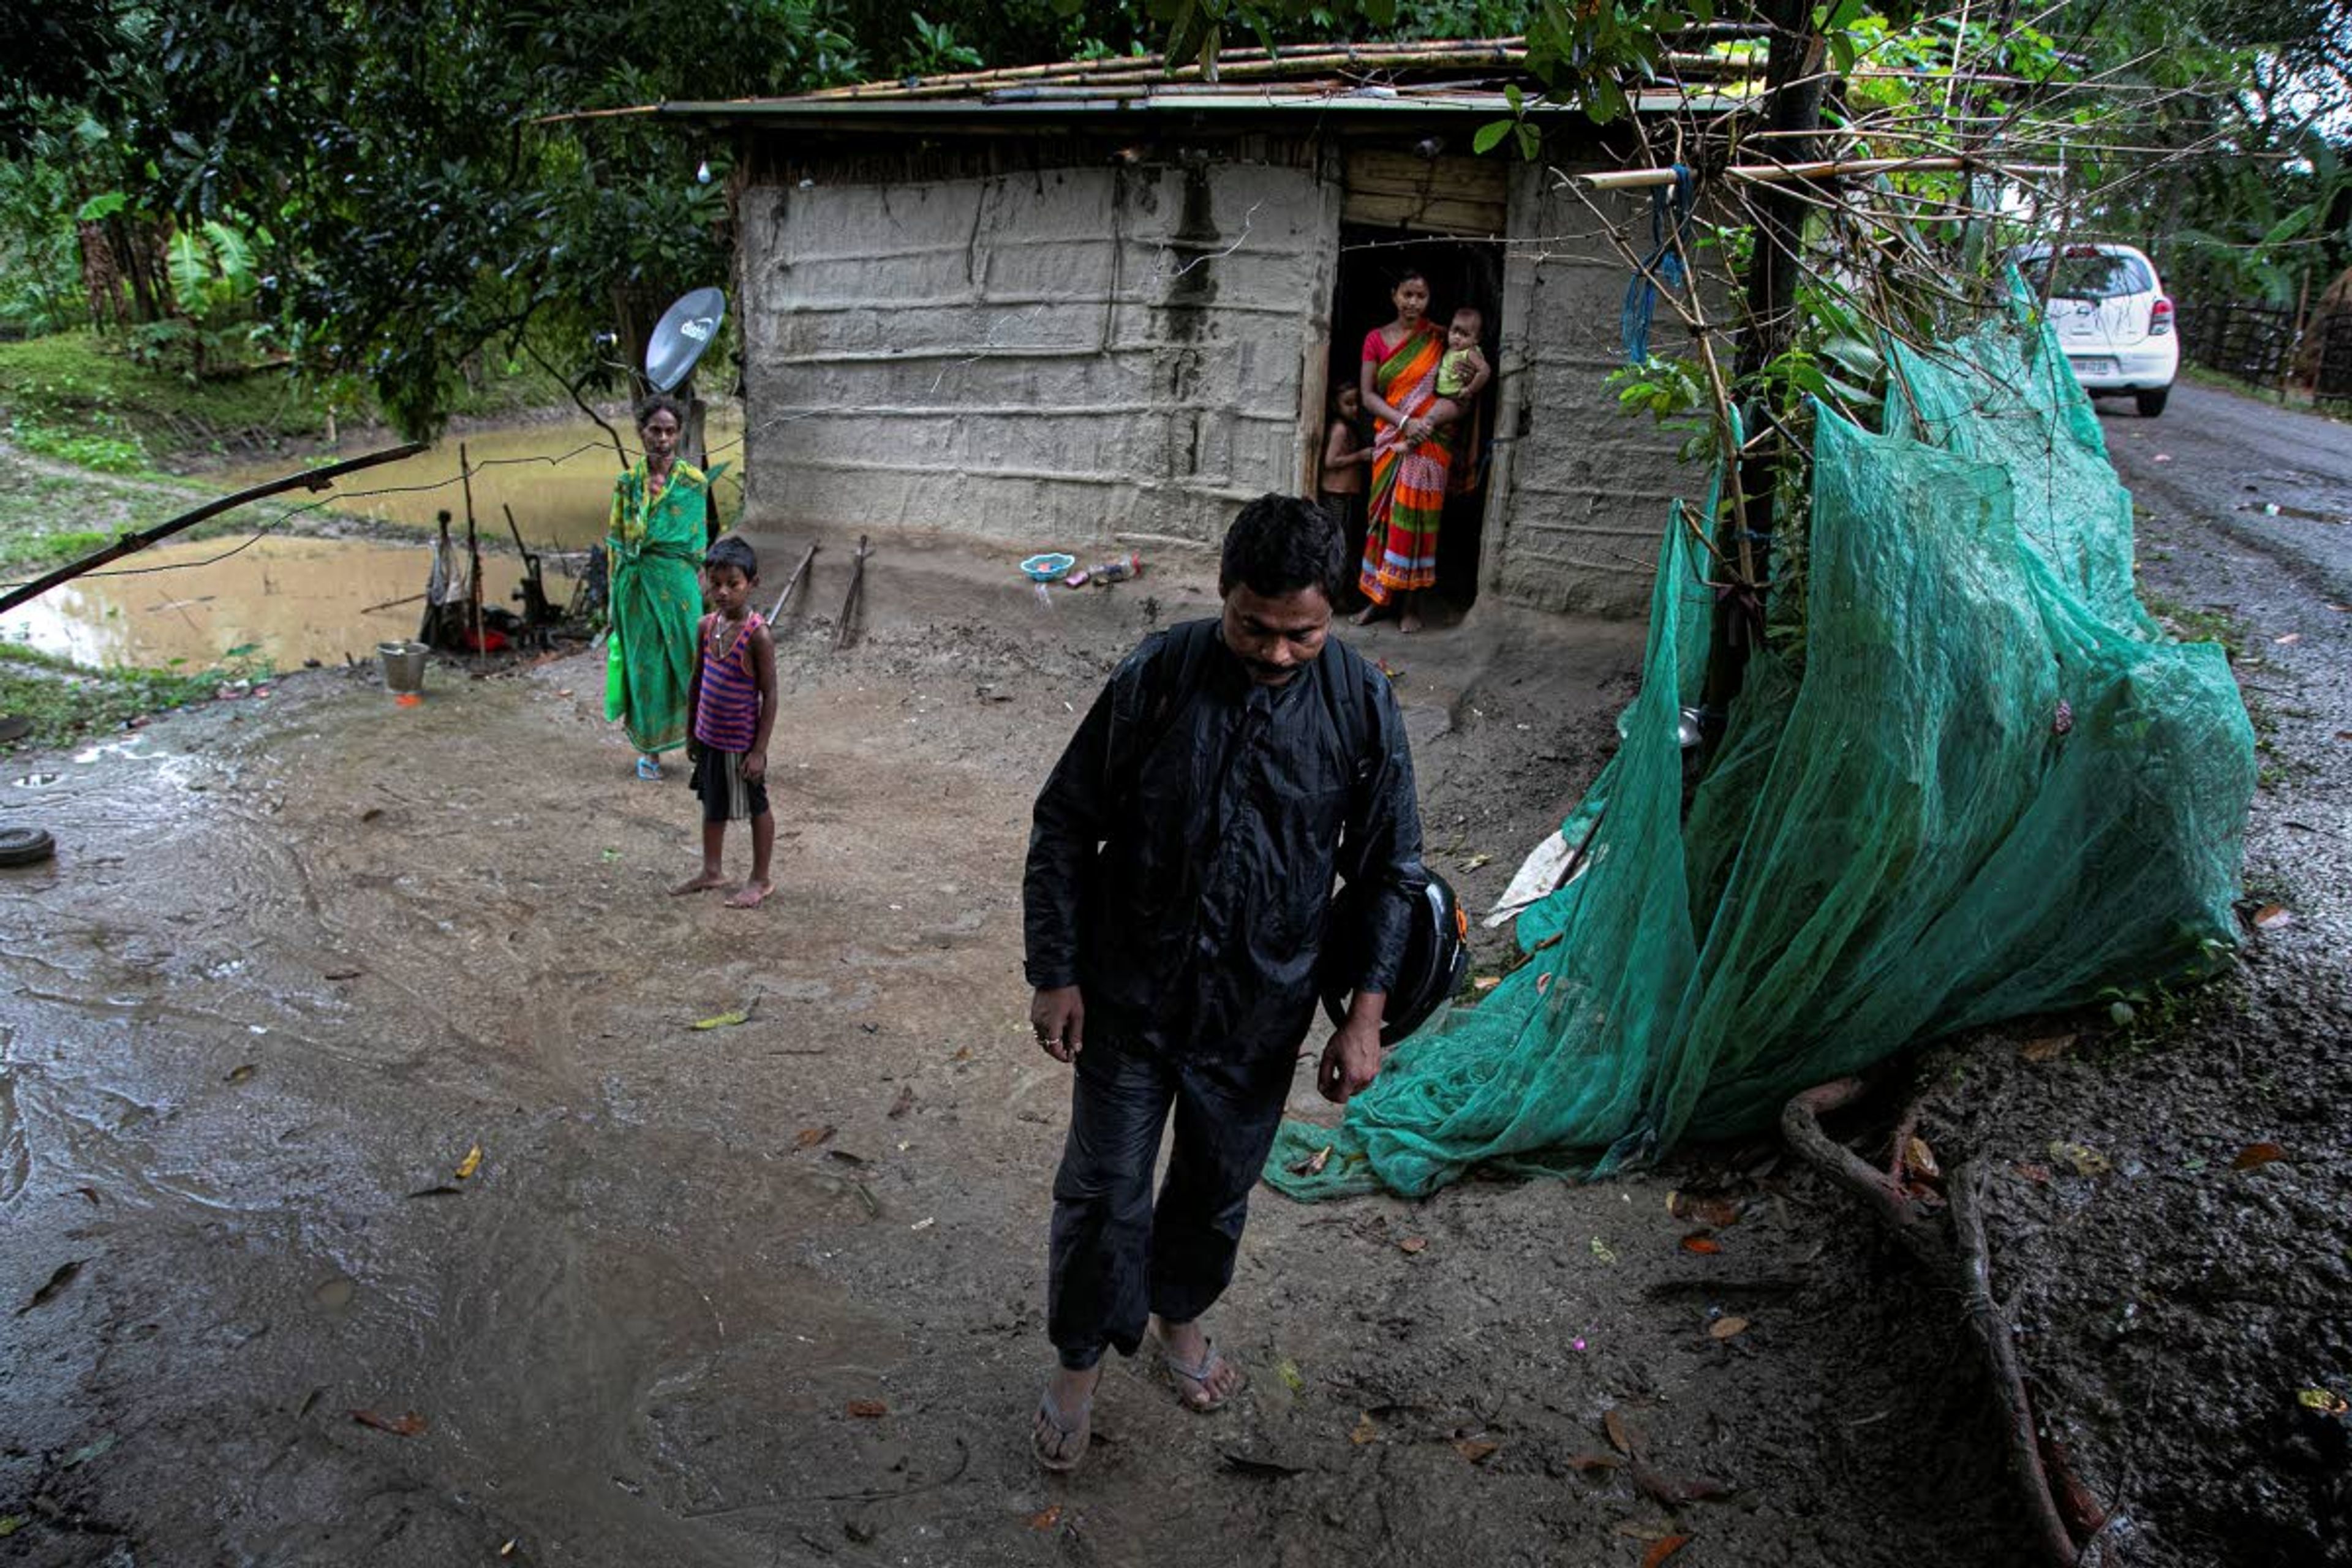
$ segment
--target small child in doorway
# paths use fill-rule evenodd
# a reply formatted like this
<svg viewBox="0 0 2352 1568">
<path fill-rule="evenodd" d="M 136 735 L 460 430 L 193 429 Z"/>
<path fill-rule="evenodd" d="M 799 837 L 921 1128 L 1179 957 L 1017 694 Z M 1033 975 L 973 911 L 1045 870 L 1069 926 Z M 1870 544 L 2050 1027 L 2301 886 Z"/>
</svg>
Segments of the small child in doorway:
<svg viewBox="0 0 2352 1568">
<path fill-rule="evenodd" d="M 1370 468 L 1374 454 L 1362 439 L 1360 395 L 1356 384 L 1343 384 L 1334 392 L 1318 474 L 1318 500 L 1324 510 L 1338 524 L 1349 545 L 1349 560 L 1361 559 L 1365 526 L 1364 506 Z"/>
<path fill-rule="evenodd" d="M 730 534 L 713 542 L 705 557 L 706 593 L 713 609 L 701 620 L 697 661 L 689 689 L 693 788 L 702 803 L 702 868 L 698 875 L 670 889 L 677 895 L 722 887 L 722 852 L 728 822 L 750 819 L 754 860 L 751 877 L 726 902 L 730 908 L 756 909 L 772 891 L 771 866 L 775 829 L 765 786 L 767 752 L 777 709 L 774 644 L 763 619 L 748 606 L 758 578 L 756 555 L 747 542 Z"/>
<path fill-rule="evenodd" d="M 1455 310 L 1449 325 L 1446 352 L 1441 359 L 1434 388 L 1440 402 L 1432 408 L 1433 423 L 1448 426 L 1458 420 L 1465 405 L 1475 399 L 1490 377 L 1490 369 L 1478 343 L 1483 331 L 1483 313 L 1475 307 L 1465 306 Z"/>
</svg>

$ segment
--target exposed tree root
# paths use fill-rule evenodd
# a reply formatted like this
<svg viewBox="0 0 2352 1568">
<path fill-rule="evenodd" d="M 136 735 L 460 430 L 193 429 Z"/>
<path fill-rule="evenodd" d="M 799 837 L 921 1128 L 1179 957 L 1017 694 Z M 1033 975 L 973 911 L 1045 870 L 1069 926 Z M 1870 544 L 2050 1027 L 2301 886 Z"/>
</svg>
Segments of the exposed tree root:
<svg viewBox="0 0 2352 1568">
<path fill-rule="evenodd" d="M 1992 1292 L 1978 1173 L 1972 1163 L 1960 1166 L 1949 1179 L 1950 1233 L 1903 1183 L 1904 1142 L 1916 1123 L 1916 1108 L 1906 1114 L 1889 1172 L 1879 1171 L 1824 1132 L 1820 1116 L 1851 1104 L 1865 1091 L 1860 1080 L 1849 1078 L 1817 1086 L 1792 1098 L 1783 1109 L 1780 1130 L 1790 1147 L 1829 1180 L 1862 1200 L 1933 1279 L 1960 1290 L 2000 1413 L 2012 1474 L 2045 1563 L 2053 1568 L 2074 1568 L 2098 1532 L 2097 1507 L 2070 1474 L 2064 1478 L 2067 1495 L 2089 1538 L 2078 1542 L 2056 1498 L 2012 1339 Z"/>
</svg>

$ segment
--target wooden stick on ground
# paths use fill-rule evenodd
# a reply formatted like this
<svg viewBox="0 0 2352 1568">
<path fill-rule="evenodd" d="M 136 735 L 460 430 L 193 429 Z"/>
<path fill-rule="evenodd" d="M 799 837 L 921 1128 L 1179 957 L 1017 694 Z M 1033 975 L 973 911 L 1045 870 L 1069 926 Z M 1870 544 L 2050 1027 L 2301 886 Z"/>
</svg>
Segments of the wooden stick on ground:
<svg viewBox="0 0 2352 1568">
<path fill-rule="evenodd" d="M 768 618 L 772 626 L 782 612 L 786 603 L 809 569 L 820 547 L 817 543 L 812 542 L 780 594 Z"/>
<path fill-rule="evenodd" d="M 1818 1086 L 1790 1099 L 1783 1110 L 1780 1130 L 1790 1147 L 1834 1184 L 1863 1199 L 1937 1283 L 1958 1286 L 1968 1302 L 1969 1319 L 2000 1412 L 2012 1474 L 2047 1568 L 2074 1568 L 2082 1555 L 2053 1497 L 2013 1341 L 1993 1299 L 1976 1168 L 1965 1163 L 1948 1183 L 1955 1238 L 1948 1245 L 1930 1218 L 1887 1174 L 1875 1169 L 1822 1131 L 1819 1117 L 1861 1099 L 1864 1085 L 1851 1077 Z"/>
<path fill-rule="evenodd" d="M 850 637 L 855 615 L 862 597 L 862 588 L 866 559 L 872 552 L 868 546 L 867 536 L 861 534 L 855 558 L 852 577 L 838 626 L 835 651 L 838 652 L 846 646 Z"/>
</svg>

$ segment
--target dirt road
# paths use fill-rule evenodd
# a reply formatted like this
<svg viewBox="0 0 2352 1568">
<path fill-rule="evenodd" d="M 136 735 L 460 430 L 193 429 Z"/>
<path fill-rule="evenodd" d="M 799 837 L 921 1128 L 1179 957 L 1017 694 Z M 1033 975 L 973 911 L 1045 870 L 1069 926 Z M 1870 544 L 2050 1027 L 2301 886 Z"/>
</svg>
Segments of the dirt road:
<svg viewBox="0 0 2352 1568">
<path fill-rule="evenodd" d="M 660 892 L 692 858 L 683 785 L 640 786 L 594 706 L 590 659 L 479 682 L 443 668 L 420 710 L 332 674 L 14 772 L 0 820 L 45 822 L 64 845 L 54 866 L 0 879 L 0 1205 L 11 1238 L 0 1259 L 0 1517 L 16 1524 L 0 1550 L 52 1564 L 495 1563 L 652 1564 L 1167 1563 L 1213 1542 L 1234 1563 L 1635 1563 L 1674 1533 L 1692 1563 L 1972 1565 L 2001 1559 L 2009 1508 L 1969 1369 L 1913 1319 L 1940 1314 L 1834 1196 L 1783 1172 L 1771 1147 L 1703 1152 L 1654 1176 L 1602 1185 L 1469 1184 L 1428 1204 L 1258 1205 L 1243 1273 L 1215 1324 L 1254 1384 L 1223 1416 L 1188 1416 L 1139 1362 L 1106 1378 L 1097 1456 L 1072 1483 L 1047 1485 L 1024 1447 L 1042 1368 L 1042 1233 L 1066 1083 L 1025 1035 L 1016 882 L 1029 795 L 1109 663 L 1146 626 L 1206 604 L 1165 575 L 1044 614 L 1024 591 L 897 552 L 875 563 L 873 634 L 837 658 L 823 625 L 784 638 L 782 898 L 751 917 Z M 1402 673 L 1436 860 L 1483 901 L 1599 767 L 1633 682 L 1636 632 L 1494 615 L 1444 638 L 1371 639 Z M 1696 1183 L 1745 1193 L 1750 1208 L 1714 1258 L 1681 1251 L 1666 1194 Z M 1649 1492 L 1613 1458 L 1601 1416 L 1615 1408 L 1647 1446 Z M 1659 1502 L 1705 1479 L 1724 1500 Z M 694 1021 L 750 1007 L 749 1023 L 696 1031 Z"/>
<path fill-rule="evenodd" d="M 329 673 L 71 755 L 10 760 L 0 823 L 42 822 L 64 846 L 54 865 L 0 877 L 0 1553 L 37 1563 L 1157 1563 L 1215 1550 L 1233 1563 L 1639 1563 L 1671 1534 L 1685 1564 L 1962 1568 L 2026 1561 L 1991 1420 L 1956 1318 L 1856 1209 L 1763 1146 L 1692 1150 L 1658 1173 L 1601 1184 L 1468 1183 L 1425 1204 L 1257 1205 L 1243 1271 L 1215 1325 L 1254 1384 L 1226 1415 L 1190 1417 L 1138 1363 L 1111 1369 L 1088 1468 L 1051 1485 L 1028 1463 L 1024 1434 L 1042 1368 L 1042 1231 L 1066 1084 L 1025 1037 L 1016 881 L 1028 796 L 1110 661 L 1147 626 L 1207 604 L 1197 568 L 1043 609 L 973 562 L 908 550 L 877 557 L 871 635 L 841 657 L 822 623 L 783 637 L 781 898 L 751 917 L 660 892 L 692 859 L 684 787 L 635 784 L 584 658 L 480 682 L 442 667 L 419 710 Z M 2163 421 L 2105 420 L 2127 477 L 2149 470 L 2142 550 L 2150 597 L 2190 631 L 2230 635 L 2269 763 L 2250 833 L 2249 910 L 2280 904 L 2231 980 L 1937 1047 L 1916 1069 L 1936 1148 L 1993 1164 L 1993 1267 L 2050 1428 L 2109 1513 L 2108 1561 L 2175 1565 L 2343 1561 L 2347 1443 L 2302 1391 L 2352 1392 L 2345 1101 L 2347 629 L 2307 575 L 2239 541 L 2235 469 L 2185 480 L 2187 441 L 2243 447 L 2186 390 Z M 1446 637 L 1366 638 L 1401 673 L 1435 861 L 1482 903 L 1600 766 L 1636 666 L 1634 631 L 1487 613 Z M 1701 1188 L 1745 1205 L 1714 1257 L 1682 1251 L 1667 1194 Z M 1644 1447 L 1643 1471 L 1617 1462 L 1601 1420 L 1612 1409 Z M 2327 469 L 2293 504 L 2344 505 Z"/>
</svg>

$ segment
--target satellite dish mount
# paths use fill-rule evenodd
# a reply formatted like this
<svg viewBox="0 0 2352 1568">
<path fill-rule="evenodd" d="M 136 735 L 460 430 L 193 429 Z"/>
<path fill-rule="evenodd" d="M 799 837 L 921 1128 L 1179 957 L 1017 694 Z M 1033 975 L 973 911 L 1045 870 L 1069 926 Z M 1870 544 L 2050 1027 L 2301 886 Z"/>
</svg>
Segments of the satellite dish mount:
<svg viewBox="0 0 2352 1568">
<path fill-rule="evenodd" d="M 684 381 L 717 338 L 726 315 L 726 296 L 718 288 L 702 288 L 688 292 L 671 305 L 656 324 L 646 347 L 646 378 L 656 392 L 667 393 Z"/>
</svg>

